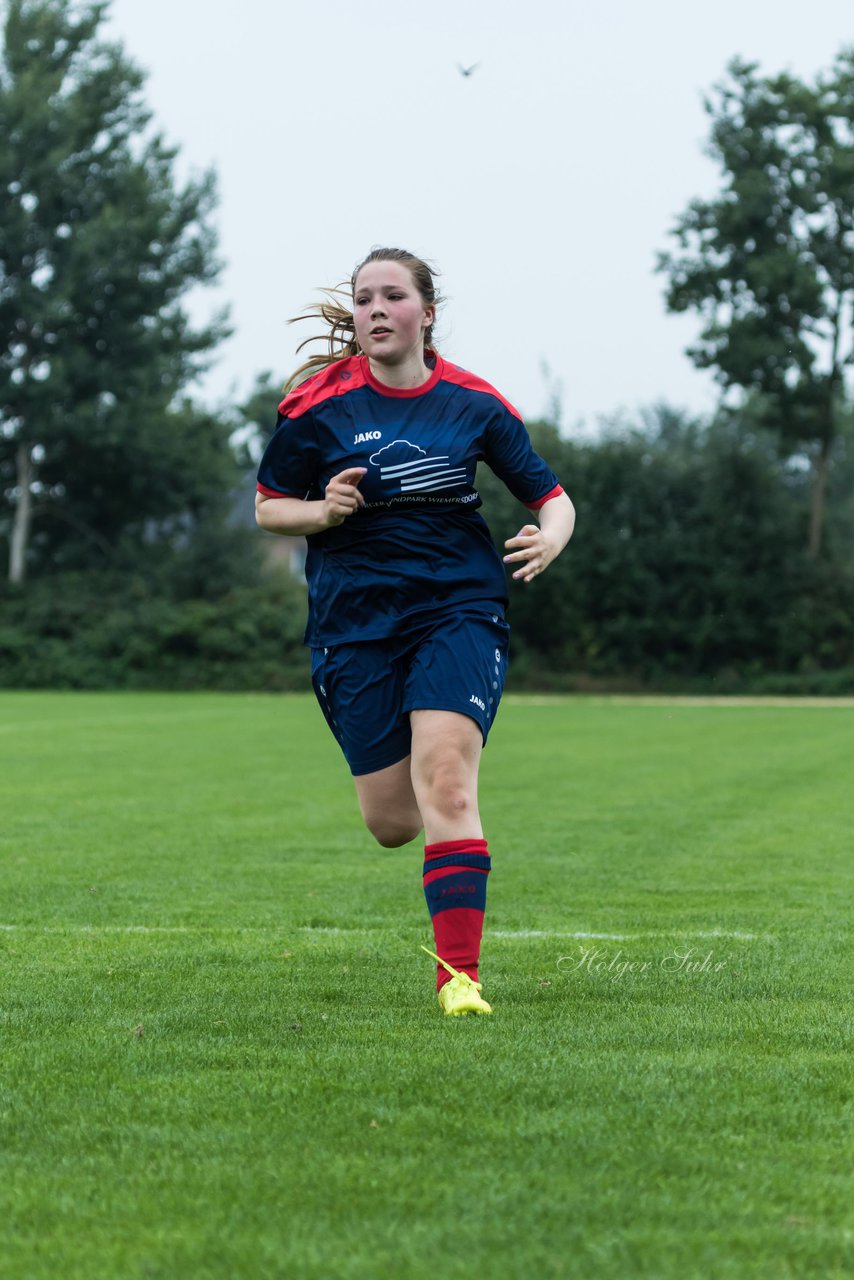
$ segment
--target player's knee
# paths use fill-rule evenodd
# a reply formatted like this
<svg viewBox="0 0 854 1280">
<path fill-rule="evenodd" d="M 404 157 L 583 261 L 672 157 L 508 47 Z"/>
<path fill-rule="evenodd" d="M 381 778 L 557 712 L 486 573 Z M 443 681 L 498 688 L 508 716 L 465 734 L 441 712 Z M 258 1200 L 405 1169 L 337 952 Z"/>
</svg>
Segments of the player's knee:
<svg viewBox="0 0 854 1280">
<path fill-rule="evenodd" d="M 434 792 L 432 798 L 433 807 L 448 818 L 455 819 L 462 817 L 465 813 L 473 808 L 473 802 L 467 791 L 459 787 L 452 787 L 437 788 Z"/>
<path fill-rule="evenodd" d="M 460 777 L 459 770 L 452 766 L 436 770 L 428 786 L 428 802 L 432 809 L 451 819 L 459 818 L 474 807 L 473 800 L 468 787 Z"/>
<path fill-rule="evenodd" d="M 399 848 L 415 839 L 422 828 L 413 826 L 401 827 L 383 823 L 373 824 L 369 823 L 367 827 L 379 845 L 384 848 Z"/>
<path fill-rule="evenodd" d="M 413 773 L 413 780 L 421 812 L 429 811 L 432 819 L 438 818 L 456 824 L 468 815 L 477 812 L 476 773 L 465 753 L 454 742 L 433 744 L 432 749 L 419 754 Z"/>
<path fill-rule="evenodd" d="M 377 813 L 363 813 L 365 824 L 370 833 L 380 846 L 386 848 L 398 848 L 412 841 L 419 835 L 421 828 L 420 822 L 413 819 L 400 819 Z"/>
</svg>

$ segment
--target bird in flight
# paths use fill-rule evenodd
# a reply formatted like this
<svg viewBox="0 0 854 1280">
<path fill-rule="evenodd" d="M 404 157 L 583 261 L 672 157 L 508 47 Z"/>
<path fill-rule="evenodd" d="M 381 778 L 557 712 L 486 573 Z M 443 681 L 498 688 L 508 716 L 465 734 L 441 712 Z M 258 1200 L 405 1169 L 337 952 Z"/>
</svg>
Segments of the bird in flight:
<svg viewBox="0 0 854 1280">
<path fill-rule="evenodd" d="M 479 62 L 466 68 L 459 64 L 458 67 L 461 74 L 466 78 L 470 77 L 480 64 Z"/>
</svg>

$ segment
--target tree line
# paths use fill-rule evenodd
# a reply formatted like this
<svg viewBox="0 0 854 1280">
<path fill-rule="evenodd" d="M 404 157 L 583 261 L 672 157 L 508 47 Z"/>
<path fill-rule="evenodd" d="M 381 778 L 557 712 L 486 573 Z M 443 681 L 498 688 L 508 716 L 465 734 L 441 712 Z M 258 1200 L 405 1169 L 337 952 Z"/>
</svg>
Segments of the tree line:
<svg viewBox="0 0 854 1280">
<path fill-rule="evenodd" d="M 270 429 L 279 388 L 264 374 L 243 405 L 217 413 L 193 400 L 191 386 L 229 328 L 227 315 L 195 327 L 185 307 L 188 289 L 218 278 L 214 175 L 177 182 L 174 150 L 155 129 L 142 97 L 144 79 L 120 47 L 101 38 L 107 4 L 52 0 L 7 0 L 0 70 L 0 549 L 6 568 L 0 594 L 0 685 L 26 687 L 307 688 L 307 656 L 301 647 L 305 585 L 270 557 L 271 540 L 252 523 L 252 452 Z M 716 372 L 722 391 L 719 411 L 702 422 L 664 404 L 608 425 L 597 441 L 574 442 L 547 421 L 531 425 L 536 445 L 563 479 L 579 510 L 578 532 L 566 555 L 530 588 L 511 587 L 516 687 L 844 690 L 854 686 L 854 483 L 852 405 L 847 378 L 854 356 L 854 56 L 845 51 L 812 85 L 735 61 L 708 100 L 711 151 L 722 168 L 719 198 L 693 202 L 677 220 L 659 263 L 671 311 L 694 310 L 702 317 L 701 338 L 689 357 Z M 484 510 L 499 545 L 527 516 L 484 467 L 479 471 Z"/>
<path fill-rule="evenodd" d="M 810 521 L 811 475 L 804 462 L 781 457 L 777 438 L 757 419 L 725 410 L 706 422 L 661 405 L 630 421 L 614 421 L 598 441 L 567 440 L 552 422 L 531 423 L 533 441 L 563 479 L 578 508 L 578 531 L 568 550 L 532 585 L 511 584 L 511 688 L 552 690 L 854 693 L 854 431 L 846 422 L 829 457 L 824 546 L 820 557 L 810 555 L 805 534 Z M 251 528 L 254 471 L 248 467 L 233 474 L 230 512 L 214 501 L 174 539 L 131 537 L 94 553 L 86 536 L 70 527 L 64 564 L 0 591 L 0 682 L 7 687 L 233 689 L 308 689 L 308 657 L 303 645 L 305 583 L 270 558 L 271 549 L 286 542 Z M 477 474 L 486 517 L 498 546 L 530 517 L 484 465 Z M 262 398 L 267 406 L 276 398 L 272 387 Z"/>
<path fill-rule="evenodd" d="M 763 424 L 763 412 L 723 410 L 704 421 L 660 404 L 630 420 L 614 420 L 597 441 L 581 443 L 565 439 L 552 423 L 534 423 L 530 429 L 536 444 L 564 481 L 578 509 L 578 530 L 568 549 L 531 588 L 511 584 L 511 623 L 516 681 L 527 688 L 801 692 L 854 690 L 854 433 L 846 419 L 829 458 L 823 555 L 811 555 L 808 542 L 813 479 L 805 459 L 781 456 L 778 437 Z M 526 513 L 487 471 L 482 480 L 485 511 L 497 542 L 524 522 Z"/>
</svg>

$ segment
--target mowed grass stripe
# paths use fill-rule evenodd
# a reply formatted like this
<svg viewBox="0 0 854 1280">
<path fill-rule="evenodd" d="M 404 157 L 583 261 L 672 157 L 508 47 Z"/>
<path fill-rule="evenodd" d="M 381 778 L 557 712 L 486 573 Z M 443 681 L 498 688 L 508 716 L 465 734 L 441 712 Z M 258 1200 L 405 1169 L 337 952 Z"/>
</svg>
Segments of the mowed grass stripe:
<svg viewBox="0 0 854 1280">
<path fill-rule="evenodd" d="M 431 938 L 420 887 L 421 845 L 380 851 L 362 831 L 346 767 L 309 697 L 0 694 L 4 752 L 0 783 L 2 893 L 0 943 L 0 1275 L 12 1277 L 324 1277 L 775 1277 L 848 1274 L 852 1239 L 848 1189 L 851 1064 L 846 1004 L 851 956 L 847 898 L 852 830 L 845 766 L 854 744 L 851 713 L 842 708 L 508 700 L 483 758 L 482 806 L 494 860 L 483 973 L 493 1019 L 443 1020 L 434 1002 L 432 965 L 417 947 Z"/>
</svg>

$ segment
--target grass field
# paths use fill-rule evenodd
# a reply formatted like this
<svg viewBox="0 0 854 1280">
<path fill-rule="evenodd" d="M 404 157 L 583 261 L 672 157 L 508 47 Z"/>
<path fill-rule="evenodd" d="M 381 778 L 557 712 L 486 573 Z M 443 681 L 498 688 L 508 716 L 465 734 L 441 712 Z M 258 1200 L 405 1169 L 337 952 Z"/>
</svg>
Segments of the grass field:
<svg viewBox="0 0 854 1280">
<path fill-rule="evenodd" d="M 315 706 L 303 696 L 0 694 L 0 1070 L 0 1275 L 18 1280 L 218 1279 L 373 1280 L 560 1277 L 604 1280 L 840 1277 L 852 1274 L 850 1069 L 845 1002 L 849 996 L 854 712 L 852 708 L 507 698 L 484 758 L 481 797 L 493 861 L 481 978 L 493 1018 L 443 1019 L 435 1002 L 433 967 L 418 945 L 433 942 L 420 884 L 421 846 L 381 851 L 361 829 L 346 768 Z"/>
</svg>

